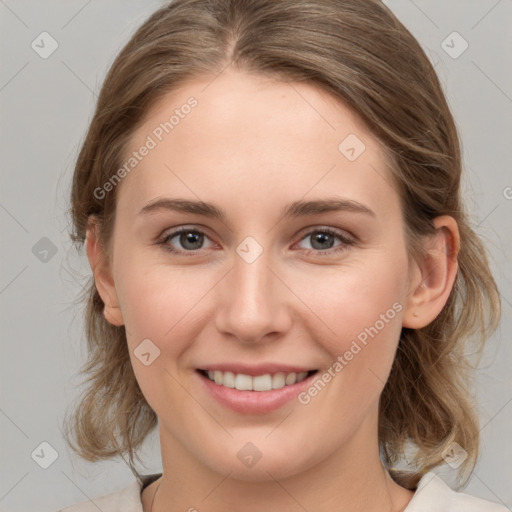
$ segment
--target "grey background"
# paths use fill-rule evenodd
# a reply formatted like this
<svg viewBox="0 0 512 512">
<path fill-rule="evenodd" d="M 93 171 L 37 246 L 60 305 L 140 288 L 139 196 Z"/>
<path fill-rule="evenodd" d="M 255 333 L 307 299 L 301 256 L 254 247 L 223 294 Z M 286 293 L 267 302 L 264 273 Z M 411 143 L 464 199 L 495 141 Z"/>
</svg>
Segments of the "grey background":
<svg viewBox="0 0 512 512">
<path fill-rule="evenodd" d="M 77 396 L 78 370 L 85 357 L 80 310 L 74 302 L 90 271 L 84 256 L 76 253 L 68 239 L 68 196 L 74 161 L 92 114 L 100 84 L 115 56 L 134 31 L 163 2 L 154 0 L 78 0 L 56 1 L 0 0 L 0 102 L 2 115 L 0 124 L 1 172 L 0 210 L 2 251 L 0 285 L 1 340 L 0 443 L 0 511 L 51 511 L 120 489 L 134 480 L 122 459 L 93 464 L 78 459 L 65 444 L 61 428 L 64 412 Z M 490 340 L 478 374 L 477 395 L 481 411 L 482 449 L 480 460 L 465 492 L 512 506 L 512 346 L 510 342 L 512 303 L 512 285 L 510 276 L 512 188 L 512 96 L 512 2 L 508 0 L 463 0 L 457 1 L 389 0 L 385 1 L 426 49 L 443 83 L 463 141 L 466 180 L 464 184 L 472 217 L 488 246 L 503 300 L 503 316 L 500 329 Z M 161 471 L 158 436 L 149 438 L 141 455 L 147 464 L 142 473 Z M 42 31 L 48 31 L 60 46 L 48 59 L 42 59 L 30 45 Z M 455 60 L 440 45 L 455 30 L 469 43 L 469 48 Z M 46 470 L 39 466 L 31 455 L 41 442 L 50 443 L 59 456 Z M 454 474 L 447 469 L 440 472 L 448 483 Z"/>
</svg>

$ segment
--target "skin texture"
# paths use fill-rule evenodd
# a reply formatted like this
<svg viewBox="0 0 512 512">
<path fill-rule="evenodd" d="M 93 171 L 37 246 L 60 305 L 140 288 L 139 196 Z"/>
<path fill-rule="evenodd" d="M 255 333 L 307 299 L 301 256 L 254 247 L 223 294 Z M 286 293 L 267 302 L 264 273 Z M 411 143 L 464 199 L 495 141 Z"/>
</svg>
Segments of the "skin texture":
<svg viewBox="0 0 512 512">
<path fill-rule="evenodd" d="M 382 149 L 360 119 L 342 103 L 310 85 L 285 83 L 228 69 L 217 77 L 197 78 L 165 96 L 149 113 L 134 135 L 126 155 L 139 148 L 154 129 L 192 96 L 199 104 L 117 185 L 117 209 L 110 254 L 100 246 L 94 221 L 89 226 L 86 247 L 108 322 L 126 326 L 132 366 L 145 398 L 158 416 L 164 476 L 145 490 L 142 497 L 146 512 L 160 482 L 152 512 L 198 509 L 260 511 L 338 510 L 363 511 L 403 510 L 414 494 L 391 481 L 379 459 L 377 430 L 379 397 L 390 371 L 402 326 L 421 329 L 440 313 L 452 288 L 457 268 L 458 234 L 456 222 L 448 216 L 436 218 L 437 235 L 425 240 L 426 256 L 419 264 L 408 257 L 399 199 Z M 395 304 L 400 310 L 307 406 L 294 400 L 272 413 L 248 416 L 230 410 L 208 397 L 194 369 L 212 363 L 235 362 L 296 364 L 324 372 L 349 349 L 357 335 L 373 324 Z M 346 211 L 321 213 L 297 218 L 281 218 L 281 210 L 291 202 L 335 197 L 358 201 L 375 214 Z M 227 213 L 224 221 L 195 214 L 160 210 L 143 215 L 138 213 L 148 202 L 166 197 L 212 202 Z M 204 232 L 204 241 L 192 252 L 178 235 L 165 244 L 190 255 L 172 254 L 156 242 L 181 225 Z M 356 134 L 367 149 L 352 162 L 337 147 L 350 134 Z M 143 339 L 149 339 L 160 349 L 160 356 L 147 367 L 133 353 Z M 328 226 L 354 242 L 348 245 L 335 236 L 324 252 L 315 245 L 313 235 Z M 264 250 L 254 262 L 248 264 L 235 250 L 250 235 Z M 263 456 L 249 469 L 236 455 L 248 441 L 254 444 Z"/>
</svg>

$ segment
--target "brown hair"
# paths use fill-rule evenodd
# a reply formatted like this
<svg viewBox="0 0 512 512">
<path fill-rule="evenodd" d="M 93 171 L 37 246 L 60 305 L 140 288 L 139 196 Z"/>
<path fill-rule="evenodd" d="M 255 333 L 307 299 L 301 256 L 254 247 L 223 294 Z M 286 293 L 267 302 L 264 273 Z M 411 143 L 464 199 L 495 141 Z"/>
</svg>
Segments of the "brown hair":
<svg viewBox="0 0 512 512">
<path fill-rule="evenodd" d="M 82 247 L 89 217 L 93 215 L 99 219 L 101 242 L 108 248 L 116 205 L 115 189 L 100 199 L 94 194 L 122 164 L 122 155 L 136 127 L 159 98 L 192 78 L 220 73 L 227 66 L 287 81 L 307 83 L 325 90 L 352 108 L 391 155 L 393 177 L 401 198 L 410 254 L 421 258 L 419 237 L 433 232 L 433 218 L 447 214 L 456 218 L 460 232 L 459 268 L 455 284 L 444 310 L 431 324 L 419 330 L 403 329 L 393 367 L 380 399 L 379 435 L 382 459 L 396 482 L 413 490 L 422 474 L 443 463 L 443 453 L 454 440 L 469 453 L 458 474 L 469 476 L 477 460 L 479 433 L 474 403 L 470 400 L 468 346 L 474 338 L 477 354 L 499 321 L 500 301 L 481 241 L 471 228 L 460 199 L 461 155 L 457 131 L 436 73 L 418 42 L 385 5 L 375 0 L 177 0 L 159 9 L 139 28 L 114 61 L 103 84 L 93 118 L 77 160 L 71 194 L 71 211 L 74 225 L 73 242 Z M 92 280 L 87 291 L 86 328 L 88 359 L 81 372 L 88 375 L 87 387 L 73 415 L 71 428 L 77 443 L 67 442 L 79 455 L 90 461 L 128 454 L 131 470 L 140 478 L 132 463 L 137 450 L 158 421 L 139 389 L 130 361 L 124 327 L 111 326 L 103 316 L 104 305 Z M 410 444 L 415 448 L 415 457 L 404 470 L 396 469 Z"/>
</svg>

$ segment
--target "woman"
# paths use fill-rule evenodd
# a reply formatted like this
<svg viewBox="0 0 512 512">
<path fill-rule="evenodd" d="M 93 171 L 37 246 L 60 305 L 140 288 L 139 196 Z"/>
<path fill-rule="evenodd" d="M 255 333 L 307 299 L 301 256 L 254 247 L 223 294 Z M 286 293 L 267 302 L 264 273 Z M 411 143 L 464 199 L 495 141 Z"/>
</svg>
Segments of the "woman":
<svg viewBox="0 0 512 512">
<path fill-rule="evenodd" d="M 499 320 L 499 297 L 482 245 L 467 221 L 460 197 L 461 159 L 457 131 L 435 72 L 416 40 L 378 0 L 250 0 L 177 0 L 155 12 L 124 47 L 106 77 L 94 116 L 76 164 L 71 200 L 76 242 L 84 245 L 94 274 L 86 313 L 89 350 L 89 387 L 73 417 L 74 450 L 89 461 L 125 454 L 137 480 L 127 488 L 94 501 L 66 508 L 66 512 L 129 510 L 151 512 L 187 510 L 444 511 L 505 511 L 505 507 L 451 490 L 431 470 L 446 463 L 467 479 L 477 459 L 479 430 L 470 398 L 466 353 L 475 333 L 481 346 Z M 158 423 L 164 473 L 141 476 L 134 467 L 137 449 Z"/>
</svg>

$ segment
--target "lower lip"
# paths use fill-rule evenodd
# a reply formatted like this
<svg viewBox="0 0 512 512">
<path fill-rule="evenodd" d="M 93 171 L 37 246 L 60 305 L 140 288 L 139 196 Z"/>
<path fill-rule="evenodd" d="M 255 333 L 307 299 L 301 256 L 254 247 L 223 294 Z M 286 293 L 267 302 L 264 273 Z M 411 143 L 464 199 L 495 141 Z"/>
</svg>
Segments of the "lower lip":
<svg viewBox="0 0 512 512">
<path fill-rule="evenodd" d="M 271 412 L 281 407 L 296 398 L 298 394 L 310 386 L 318 372 L 311 375 L 302 381 L 279 389 L 266 391 L 241 391 L 234 388 L 229 388 L 215 383 L 198 371 L 196 372 L 208 392 L 219 402 L 223 405 L 235 411 L 246 414 L 262 414 Z"/>
</svg>

